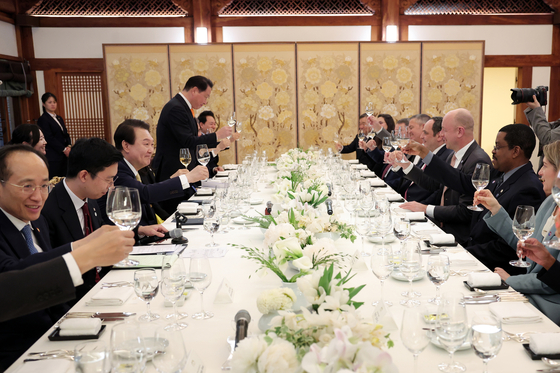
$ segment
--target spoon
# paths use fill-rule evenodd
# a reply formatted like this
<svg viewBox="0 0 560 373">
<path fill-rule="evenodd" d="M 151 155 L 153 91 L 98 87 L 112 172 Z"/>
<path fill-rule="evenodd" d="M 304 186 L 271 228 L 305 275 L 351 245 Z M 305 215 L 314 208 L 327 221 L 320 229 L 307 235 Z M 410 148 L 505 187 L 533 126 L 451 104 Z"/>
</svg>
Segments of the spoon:
<svg viewBox="0 0 560 373">
<path fill-rule="evenodd" d="M 546 357 L 543 357 L 542 360 L 547 366 L 551 367 L 556 368 L 560 367 L 560 360 L 556 360 L 550 359 Z"/>
</svg>

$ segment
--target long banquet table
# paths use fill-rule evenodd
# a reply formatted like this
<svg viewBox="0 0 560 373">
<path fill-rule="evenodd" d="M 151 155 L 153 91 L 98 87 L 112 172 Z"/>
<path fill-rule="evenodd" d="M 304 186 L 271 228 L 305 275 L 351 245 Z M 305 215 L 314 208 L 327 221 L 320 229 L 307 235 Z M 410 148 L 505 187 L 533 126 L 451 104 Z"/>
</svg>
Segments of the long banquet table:
<svg viewBox="0 0 560 373">
<path fill-rule="evenodd" d="M 257 247 L 262 246 L 264 236 L 260 228 L 256 227 L 241 232 L 233 222 L 229 224 L 236 229 L 227 234 L 215 234 L 215 241 L 228 250 L 225 256 L 210 259 L 213 275 L 212 283 L 204 294 L 205 310 L 213 312 L 215 316 L 207 320 L 184 319 L 189 325 L 183 332 L 186 348 L 200 357 L 205 367 L 205 372 L 219 372 L 230 351 L 226 338 L 235 334 L 233 318 L 240 309 L 246 309 L 252 316 L 248 334 L 260 334 L 257 324 L 261 316 L 256 305 L 256 297 L 264 290 L 281 286 L 280 280 L 271 273 L 263 277 L 254 273 L 257 267 L 256 263 L 242 258 L 243 251 L 228 244 L 236 244 Z M 394 302 L 389 311 L 395 324 L 389 331 L 396 346 L 388 350 L 400 372 L 413 371 L 413 355 L 400 343 L 399 329 L 404 308 L 399 303 L 402 291 L 408 290 L 408 282 L 397 281 L 390 277 L 386 282 L 384 291 L 385 299 Z M 505 341 L 497 357 L 489 362 L 489 370 L 494 373 L 525 372 L 548 368 L 540 361 L 532 361 L 520 342 Z M 107 312 L 128 311 L 140 315 L 146 313 L 146 304 L 134 295 L 122 306 L 89 307 L 84 303 L 99 290 L 103 282 L 133 281 L 133 270 L 113 270 L 88 294 L 75 305 L 71 311 Z M 368 270 L 358 272 L 348 285 L 355 286 L 367 284 L 355 300 L 365 302 L 359 311 L 369 317 L 373 312 L 372 302 L 379 299 L 380 281 Z M 431 344 L 419 356 L 418 372 L 439 372 L 437 364 L 449 359 L 446 351 Z M 542 314 L 543 322 L 528 324 L 503 325 L 503 329 L 509 332 L 560 332 L 559 327 Z M 189 246 L 183 255 L 188 255 L 189 250 L 204 248 L 211 236 L 200 227 L 185 229 L 185 234 L 189 241 Z M 78 342 L 73 341 L 51 342 L 47 338 L 52 328 L 32 346 L 28 352 L 61 349 L 72 349 Z M 455 359 L 465 364 L 468 372 L 483 371 L 483 364 L 472 349 L 455 352 Z M 232 303 L 214 304 L 215 295 L 223 279 L 227 279 L 235 291 Z M 422 280 L 414 282 L 414 290 L 422 292 L 421 303 L 435 296 L 435 287 L 425 276 Z M 472 293 L 462 284 L 466 277 L 452 276 L 441 288 L 442 293 L 449 291 L 459 291 L 466 295 Z M 179 311 L 191 314 L 200 310 L 200 295 L 194 290 Z M 252 198 L 262 198 L 264 203 L 254 206 L 256 211 L 263 213 L 266 201 L 270 200 L 272 189 L 261 183 L 260 191 L 252 193 Z M 359 237 L 354 243 L 344 239 L 336 240 L 336 246 L 346 253 L 352 254 L 362 248 Z M 164 316 L 172 312 L 172 308 L 164 307 L 164 297 L 159 293 L 152 303 L 152 311 Z M 489 309 L 485 304 L 467 305 L 467 312 L 470 320 L 475 312 Z M 107 322 L 107 327 L 100 337 L 108 346 L 112 322 Z M 6 372 L 16 372 L 27 356 L 26 352 Z M 464 269 L 472 270 L 486 268 L 478 262 L 476 266 L 460 267 L 451 266 L 453 270 Z M 155 367 L 149 362 L 145 372 L 156 372 Z M 366 241 L 366 248 L 370 250 L 379 245 Z M 175 228 L 172 222 L 165 222 L 167 228 Z M 187 270 L 189 258 L 184 258 Z M 270 179 L 275 173 L 269 172 Z M 428 258 L 424 255 L 424 264 Z M 369 269 L 369 260 L 365 259 Z"/>
</svg>

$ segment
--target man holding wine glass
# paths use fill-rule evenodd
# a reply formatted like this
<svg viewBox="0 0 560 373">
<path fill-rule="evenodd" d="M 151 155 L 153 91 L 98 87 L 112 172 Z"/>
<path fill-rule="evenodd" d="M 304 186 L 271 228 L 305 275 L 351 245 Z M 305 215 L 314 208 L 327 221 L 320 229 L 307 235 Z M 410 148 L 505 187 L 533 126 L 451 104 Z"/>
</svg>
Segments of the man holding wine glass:
<svg viewBox="0 0 560 373">
<path fill-rule="evenodd" d="M 365 112 L 359 116 L 359 124 L 358 128 L 359 132 L 351 143 L 347 145 L 343 145 L 338 142 L 335 142 L 335 146 L 340 153 L 345 154 L 356 152 L 356 159 L 358 159 L 360 163 L 366 165 L 369 170 L 373 171 L 376 164 L 376 162 L 366 154 L 363 146 L 360 146 L 360 141 L 365 144 L 364 142 L 365 138 L 370 131 L 370 126 L 367 120 L 368 116 Z"/>
<path fill-rule="evenodd" d="M 231 136 L 231 140 L 228 137 L 219 142 L 216 148 L 210 149 L 211 153 L 211 159 L 207 166 L 211 177 L 215 176 L 218 171 L 225 171 L 222 167 L 218 165 L 220 152 L 229 148 L 231 144 L 232 140 L 237 141 L 240 137 L 240 132 L 234 132 Z M 214 133 L 217 127 L 216 122 L 213 111 L 204 111 L 198 116 L 199 130 L 199 136 L 206 134 Z"/>
</svg>

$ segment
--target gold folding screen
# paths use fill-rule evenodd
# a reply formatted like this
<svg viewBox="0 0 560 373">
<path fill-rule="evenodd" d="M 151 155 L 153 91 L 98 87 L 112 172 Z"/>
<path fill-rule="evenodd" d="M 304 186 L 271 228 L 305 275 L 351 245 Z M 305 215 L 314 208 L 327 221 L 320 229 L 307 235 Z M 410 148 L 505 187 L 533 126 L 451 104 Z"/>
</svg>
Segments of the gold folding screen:
<svg viewBox="0 0 560 373">
<path fill-rule="evenodd" d="M 475 119 L 475 138 L 479 138 L 480 128 L 484 42 L 405 42 L 399 43 L 365 42 L 361 43 L 344 42 L 340 43 L 269 43 L 189 45 L 104 45 L 104 50 L 111 124 L 112 130 L 126 118 L 142 119 L 149 123 L 154 136 L 161 109 L 171 97 L 181 91 L 187 79 L 194 75 L 205 75 L 215 83 L 207 105 L 199 110 L 213 110 L 219 126 L 224 126 L 235 107 L 237 120 L 242 122 L 241 139 L 229 150 L 221 154 L 221 163 L 236 162 L 255 150 L 265 150 L 271 160 L 292 147 L 318 146 L 325 149 L 332 146 L 335 132 L 348 144 L 355 137 L 359 114 L 365 111 L 366 104 L 372 101 L 376 113 L 387 113 L 398 119 L 422 112 L 432 116 L 445 114 L 454 108 L 463 107 L 471 111 Z"/>
</svg>

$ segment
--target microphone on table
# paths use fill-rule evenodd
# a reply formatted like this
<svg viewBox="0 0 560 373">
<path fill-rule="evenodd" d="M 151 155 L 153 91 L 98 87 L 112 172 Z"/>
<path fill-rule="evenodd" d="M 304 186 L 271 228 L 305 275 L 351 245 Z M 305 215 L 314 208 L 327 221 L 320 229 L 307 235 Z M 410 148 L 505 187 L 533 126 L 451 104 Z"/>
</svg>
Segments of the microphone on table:
<svg viewBox="0 0 560 373">
<path fill-rule="evenodd" d="M 328 215 L 332 215 L 333 213 L 332 200 L 330 199 L 326 199 L 325 202 L 327 210 Z"/>
<path fill-rule="evenodd" d="M 175 228 L 165 233 L 163 237 L 153 236 L 149 236 L 139 239 L 138 242 L 139 245 L 145 245 L 161 241 L 167 239 L 172 238 L 172 243 L 176 243 L 176 244 L 189 242 L 183 236 L 182 228 Z"/>
<path fill-rule="evenodd" d="M 234 320 L 236 324 L 235 346 L 236 348 L 239 342 L 247 337 L 248 326 L 251 320 L 250 314 L 245 310 L 239 310 L 235 316 Z"/>
<path fill-rule="evenodd" d="M 328 189 L 328 195 L 329 197 L 332 196 L 332 188 L 331 183 L 327 183 L 326 185 Z"/>
<path fill-rule="evenodd" d="M 265 214 L 266 215 L 271 215 L 273 204 L 271 201 L 269 201 L 266 203 Z"/>
</svg>

